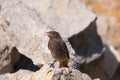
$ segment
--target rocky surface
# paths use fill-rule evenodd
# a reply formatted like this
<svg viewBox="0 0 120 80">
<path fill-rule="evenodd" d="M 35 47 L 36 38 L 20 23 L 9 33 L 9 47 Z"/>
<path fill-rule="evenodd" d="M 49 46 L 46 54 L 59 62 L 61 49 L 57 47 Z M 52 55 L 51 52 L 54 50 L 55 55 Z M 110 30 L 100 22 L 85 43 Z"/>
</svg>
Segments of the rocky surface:
<svg viewBox="0 0 120 80">
<path fill-rule="evenodd" d="M 36 12 L 32 10 L 27 7 L 22 3 L 18 0 L 14 0 L 9 2 L 9 0 L 5 0 L 7 1 L 3 1 L 3 3 L 1 3 L 1 8 L 0 23 L 3 30 L 4 28 L 4 31 L 8 36 L 11 40 L 13 45 L 17 48 L 19 52 L 24 54 L 30 57 L 34 62 L 35 63 L 40 62 L 42 63 L 46 61 L 47 60 L 49 61 L 50 58 L 49 58 L 43 57 L 49 53 L 49 52 L 46 46 L 47 46 L 47 37 L 44 36 L 44 32 L 50 30 L 46 28 L 48 27 L 47 26 L 43 24 L 39 17 L 38 17 Z M 6 22 L 10 23 L 8 24 L 10 25 L 5 25 L 7 24 Z M 48 57 L 50 57 L 49 55 Z M 36 56 L 33 56 L 34 55 Z"/>
<path fill-rule="evenodd" d="M 8 74 L 10 73 L 5 74 L 4 76 L 0 75 L 0 80 L 92 80 L 88 75 L 84 74 L 79 71 L 74 69 L 62 68 L 50 68 L 50 65 L 46 65 L 48 64 L 44 65 L 41 69 L 36 72 L 32 72 L 25 70 L 20 70 L 17 72 L 13 74 Z"/>
<path fill-rule="evenodd" d="M 81 69 L 80 70 L 85 73 L 86 73 L 92 77 L 93 78 L 100 78 L 100 80 L 111 80 L 112 78 L 116 80 L 117 79 L 113 78 L 113 76 L 118 77 L 116 76 L 115 76 L 117 68 L 118 69 L 119 69 L 120 57 L 119 52 L 116 50 L 115 49 L 113 46 L 105 46 L 106 51 L 105 49 L 104 54 L 105 55 L 103 55 L 99 58 L 96 60 L 95 60 L 92 62 L 88 64 L 81 65 Z M 117 73 L 118 75 L 118 72 Z"/>
<path fill-rule="evenodd" d="M 102 16 L 96 17 L 97 16 L 88 9 L 86 7 L 81 1 L 82 0 L 38 0 L 34 1 L 30 0 L 11 0 L 13 1 L 7 0 L 0 0 L 0 75 L 1 73 L 0 78 L 2 80 L 59 80 L 57 79 L 64 80 L 89 80 L 93 79 L 97 80 L 99 79 L 104 80 L 108 80 L 116 78 L 119 78 L 119 73 L 115 71 L 120 69 L 119 68 L 119 60 L 120 62 L 119 55 L 120 57 L 119 52 L 114 49 L 119 48 L 115 46 L 107 46 L 109 47 L 104 46 L 102 41 L 103 40 L 107 44 L 112 41 L 111 40 L 107 40 L 108 36 L 106 37 L 107 32 L 109 28 L 108 26 L 107 19 Z M 50 65 L 44 65 L 50 63 L 51 64 L 54 60 L 54 59 L 51 55 L 50 51 L 48 49 L 48 37 L 44 35 L 44 33 L 51 30 L 55 30 L 59 32 L 65 41 L 69 50 L 70 57 L 69 64 L 69 68 L 58 68 L 58 66 L 57 61 L 54 65 L 54 68 L 51 68 Z M 8 72 L 17 72 L 15 73 L 7 73 Z M 88 74 L 91 78 L 89 78 L 86 74 Z M 99 37 L 99 33 L 102 37 L 102 40 L 100 36 Z M 110 22 L 112 26 L 114 25 Z M 19 70 L 21 69 L 26 69 L 24 70 Z M 87 73 L 83 74 L 82 72 Z"/>
<path fill-rule="evenodd" d="M 73 66 L 77 63 L 73 60 L 75 60 L 75 52 L 72 48 L 67 39 L 68 38 L 73 35 L 78 33 L 86 28 L 94 20 L 96 16 L 90 11 L 89 11 L 81 1 L 77 0 L 72 1 L 68 0 L 65 3 L 63 0 L 59 1 L 46 0 L 42 1 L 36 1 L 35 5 L 34 5 L 32 0 L 28 2 L 29 1 L 21 0 L 11 0 L 13 1 L 5 0 L 1 0 L 0 3 L 0 27 L 2 31 L 0 33 L 2 34 L 4 33 L 7 39 L 5 40 L 7 42 L 3 43 L 5 47 L 1 45 L 1 49 L 1 53 L 6 54 L 7 54 L 9 59 L 6 60 L 8 60 L 4 66 L 2 62 L 3 67 L 1 65 L 1 70 L 8 65 L 10 65 L 11 66 L 6 69 L 6 67 L 5 70 L 10 70 L 5 72 L 15 72 L 17 71 L 16 75 L 18 72 L 18 79 L 23 75 L 19 75 L 21 72 L 18 71 L 20 69 L 25 69 L 33 71 L 35 71 L 39 69 L 36 65 L 40 66 L 41 68 L 41 64 L 52 63 L 54 59 L 53 58 L 50 53 L 47 46 L 48 42 L 48 37 L 43 34 L 48 31 L 53 30 L 59 31 L 64 40 L 66 40 L 67 45 L 69 49 L 70 55 L 71 56 L 70 65 Z M 82 77 L 80 77 L 79 71 L 77 71 L 77 75 L 75 75 L 76 71 L 73 75 L 77 77 L 72 80 L 76 80 L 80 78 L 82 79 Z M 70 76 L 69 74 L 68 76 L 62 77 L 61 76 L 61 80 L 63 79 L 64 80 Z M 10 46 L 10 47 L 9 51 L 5 51 L 7 50 L 6 46 Z M 59 72 L 55 78 L 59 78 L 60 74 Z M 45 5 L 43 10 L 43 7 L 38 5 Z M 7 44 L 5 43 L 11 42 L 11 44 Z M 33 79 L 38 77 L 39 76 L 35 76 Z M 2 45 L 2 41 L 5 41 L 1 40 L 0 42 Z M 50 75 L 54 76 L 52 72 Z M 64 70 L 60 70 L 62 74 L 62 72 Z M 25 77 L 27 74 L 25 71 Z M 14 77 L 14 74 L 10 74 L 8 75 L 13 75 Z M 52 80 L 52 76 L 51 78 L 47 78 Z M 2 58 L 3 61 L 0 62 L 6 61 L 3 59 Z M 8 53 L 3 53 L 4 51 Z M 38 73 L 40 74 L 42 75 L 42 73 Z M 9 79 L 13 79 L 12 77 Z M 46 76 L 44 73 L 43 75 Z M 73 65 L 72 65 L 72 61 L 73 63 Z M 36 4 L 39 3 L 41 4 Z M 78 10 L 81 9 L 80 11 Z M 74 24 L 69 24 L 72 23 Z M 88 80 L 90 79 L 85 79 Z"/>
<path fill-rule="evenodd" d="M 1 27 L 0 28 L 0 74 L 8 72 L 11 72 L 12 70 L 12 65 L 10 64 L 11 62 L 12 61 L 10 52 L 12 51 L 12 45 L 10 40 L 6 33 L 3 31 Z"/>
<path fill-rule="evenodd" d="M 13 46 L 14 45 L 17 48 L 19 52 L 25 55 L 33 60 L 33 63 L 38 64 L 43 64 L 47 62 L 52 62 L 53 60 L 52 56 L 51 56 L 50 52 L 47 47 L 48 39 L 48 37 L 44 35 L 44 32 L 51 30 L 55 30 L 60 32 L 64 39 L 66 39 L 73 35 L 74 35 L 80 32 L 88 26 L 95 18 L 95 14 L 94 14 L 86 8 L 84 4 L 81 1 L 77 0 L 72 1 L 68 0 L 65 2 L 61 0 L 62 1 L 53 1 L 49 0 L 47 3 L 47 0 L 42 1 L 38 2 L 34 5 L 32 5 L 33 3 L 31 0 L 28 5 L 27 1 L 15 0 L 9 2 L 9 0 L 4 0 L 6 1 L 1 2 L 1 6 L 0 23 L 3 30 L 4 28 L 4 32 L 7 34 L 11 41 Z M 44 10 L 43 7 L 37 6 L 38 5 L 37 3 L 41 3 L 39 5 L 45 4 L 46 6 Z M 97 38 L 100 38 L 96 36 L 95 39 L 93 35 L 93 41 Z M 93 45 L 88 42 L 86 46 L 89 45 Z M 100 49 L 98 48 L 94 49 L 98 51 Z M 70 52 L 70 54 L 76 54 L 71 52 Z M 95 53 L 93 52 L 91 52 L 91 55 Z M 97 52 L 100 54 L 101 56 L 101 52 Z M 72 23 L 72 20 L 74 24 L 69 24 Z M 96 33 L 93 33 L 97 35 L 94 36 L 98 35 Z M 66 7 L 65 9 L 64 11 L 64 7 Z M 60 2 L 60 4 L 57 3 Z M 93 28 L 90 26 L 89 26 L 89 27 Z M 93 30 L 96 31 L 96 29 Z M 101 42 L 100 45 L 102 45 Z M 85 56 L 81 57 L 84 58 L 84 57 Z M 92 57 L 89 58 L 92 59 Z M 62 7 L 60 6 L 63 5 Z M 15 7 L 14 9 L 12 8 Z M 87 32 L 90 33 L 92 32 Z M 53 14 L 54 12 L 54 16 Z M 98 40 L 99 43 L 99 39 Z"/>
<path fill-rule="evenodd" d="M 1 26 L 4 30 L 4 32 L 8 35 L 11 40 L 13 45 L 17 48 L 20 53 L 24 54 L 30 58 L 32 59 L 35 64 L 43 64 L 45 63 L 53 60 L 51 54 L 50 56 L 50 52 L 47 47 L 48 38 L 44 34 L 44 32 L 51 30 L 54 30 L 59 31 L 64 38 L 65 39 L 75 34 L 76 34 L 84 29 L 95 19 L 95 15 L 88 10 L 87 9 L 79 0 L 76 0 L 72 2 L 68 0 L 66 2 L 62 1 L 58 1 L 62 4 L 60 4 L 58 6 L 58 2 L 49 0 L 48 2 L 47 0 L 41 1 L 36 1 L 42 5 L 46 4 L 45 5 L 44 8 L 36 5 L 38 4 L 31 5 L 33 4 L 32 0 L 29 3 L 29 4 L 24 1 L 18 0 L 14 0 L 9 2 L 9 0 L 6 0 L 1 3 L 1 9 L 0 22 Z M 74 24 L 70 24 L 68 23 L 72 23 L 72 20 Z M 62 8 L 66 7 L 65 10 Z M 63 6 L 61 8 L 61 5 L 65 5 Z M 83 19 L 86 18 L 86 20 Z M 14 9 L 12 8 L 15 7 Z M 78 10 L 81 9 L 80 11 Z M 42 10 L 46 10 L 44 11 Z M 54 16 L 53 14 L 54 12 Z M 23 37 L 24 35 L 24 39 Z M 37 9 L 36 7 L 37 6 Z M 10 25 L 7 25 L 8 24 Z"/>
<path fill-rule="evenodd" d="M 71 37 L 73 35 L 78 33 L 86 28 L 91 22 L 92 21 L 95 19 L 96 15 L 87 9 L 85 5 L 79 0 L 64 0 L 66 1 L 62 0 L 38 0 L 34 1 L 30 0 L 29 2 L 26 0 L 22 0 L 24 4 L 32 9 L 33 9 L 38 13 L 40 13 L 40 15 L 39 15 L 43 22 L 47 25 L 52 29 L 60 32 L 61 35 L 66 38 Z M 70 24 L 71 23 L 73 24 Z"/>
</svg>

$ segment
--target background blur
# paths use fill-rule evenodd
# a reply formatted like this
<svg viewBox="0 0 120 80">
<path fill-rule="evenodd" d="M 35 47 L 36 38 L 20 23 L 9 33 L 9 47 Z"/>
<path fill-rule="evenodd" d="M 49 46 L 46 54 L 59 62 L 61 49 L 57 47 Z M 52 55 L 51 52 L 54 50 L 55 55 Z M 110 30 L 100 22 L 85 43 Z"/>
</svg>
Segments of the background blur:
<svg viewBox="0 0 120 80">
<path fill-rule="evenodd" d="M 113 45 L 115 48 L 116 49 L 120 52 L 120 0 L 82 0 L 88 7 L 89 8 L 95 13 L 99 16 L 100 16 L 104 17 L 106 21 L 105 24 L 108 24 L 104 26 L 104 25 L 100 27 L 103 27 L 103 29 L 106 29 L 105 26 L 106 28 L 107 26 L 107 30 L 104 32 L 106 34 L 101 34 L 102 38 L 105 43 Z M 105 30 L 100 30 L 102 31 L 100 33 L 103 31 Z"/>
</svg>

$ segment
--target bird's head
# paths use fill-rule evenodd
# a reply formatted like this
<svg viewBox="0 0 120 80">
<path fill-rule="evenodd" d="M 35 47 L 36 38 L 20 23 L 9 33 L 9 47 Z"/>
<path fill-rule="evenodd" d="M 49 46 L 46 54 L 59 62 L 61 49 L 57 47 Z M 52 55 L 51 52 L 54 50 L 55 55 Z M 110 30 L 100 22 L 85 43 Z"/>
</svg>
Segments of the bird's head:
<svg viewBox="0 0 120 80">
<path fill-rule="evenodd" d="M 55 31 L 51 31 L 49 32 L 45 32 L 46 35 L 51 39 L 57 39 L 55 38 L 61 39 L 61 37 L 59 33 Z"/>
</svg>

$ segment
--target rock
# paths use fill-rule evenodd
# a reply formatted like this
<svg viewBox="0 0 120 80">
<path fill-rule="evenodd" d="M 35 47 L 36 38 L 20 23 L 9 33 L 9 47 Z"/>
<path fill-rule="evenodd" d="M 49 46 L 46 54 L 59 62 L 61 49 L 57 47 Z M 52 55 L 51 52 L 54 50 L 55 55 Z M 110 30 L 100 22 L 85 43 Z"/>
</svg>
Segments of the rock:
<svg viewBox="0 0 120 80">
<path fill-rule="evenodd" d="M 33 63 L 36 64 L 42 64 L 49 63 L 53 62 L 54 59 L 53 59 L 47 46 L 48 42 L 48 37 L 43 34 L 47 31 L 54 30 L 55 30 L 61 33 L 61 36 L 65 39 L 66 39 L 82 31 L 87 28 L 90 23 L 94 20 L 96 16 L 92 12 L 87 9 L 83 3 L 79 0 L 75 0 L 73 1 L 69 0 L 63 1 L 65 0 L 57 0 L 59 1 L 53 0 L 47 0 L 41 1 L 39 0 L 35 1 L 29 0 L 31 1 L 21 0 L 16 0 L 8 1 L 10 0 L 5 0 L 0 2 L 1 8 L 0 19 L 0 23 L 3 30 L 4 28 L 4 31 L 8 36 L 12 42 L 12 46 L 13 45 L 17 48 L 19 52 L 32 59 Z M 73 54 L 71 51 L 70 54 Z M 43 5 L 45 6 L 40 6 Z M 13 8 L 14 6 L 14 10 Z"/>
<path fill-rule="evenodd" d="M 54 0 L 42 0 L 44 1 L 40 0 L 32 1 L 33 0 L 28 1 L 26 0 L 22 0 L 24 4 L 31 8 L 32 9 L 36 10 L 36 11 L 41 14 L 40 15 L 41 18 L 44 23 L 44 24 L 48 25 L 52 30 L 60 31 L 59 32 L 63 37 L 67 38 L 72 36 L 73 35 L 78 33 L 83 30 L 95 19 L 96 15 L 94 14 L 86 8 L 86 6 L 80 1 L 82 0 L 56 0 L 58 1 Z"/>
<path fill-rule="evenodd" d="M 20 69 L 24 69 L 32 71 L 36 71 L 40 69 L 42 66 L 42 64 L 37 66 L 33 64 L 33 61 L 31 59 L 20 53 L 19 54 L 20 56 L 18 60 L 14 63 L 13 67 L 15 72 L 19 70 Z M 39 66 L 39 67 L 38 68 L 38 66 Z"/>
<path fill-rule="evenodd" d="M 38 0 L 34 1 L 30 0 L 1 0 L 0 3 L 0 52 L 6 50 L 4 51 L 8 53 L 3 53 L 8 55 L 9 60 L 8 61 L 4 60 L 4 59 L 3 55 L 0 61 L 2 66 L 0 66 L 0 70 L 5 73 L 8 72 L 12 72 L 16 71 L 18 72 L 11 74 L 5 74 L 5 76 L 1 75 L 0 79 L 5 80 L 30 80 L 28 79 L 35 80 L 42 79 L 46 80 L 51 79 L 59 79 L 64 80 L 68 79 L 77 80 L 92 80 L 85 74 L 83 74 L 77 70 L 73 69 L 61 68 L 51 68 L 47 65 L 46 65 L 42 67 L 42 64 L 51 63 L 52 63 L 54 59 L 53 58 L 50 53 L 47 46 L 48 46 L 48 37 L 44 35 L 44 33 L 51 30 L 55 30 L 59 32 L 65 41 L 69 50 L 70 56 L 70 60 L 69 65 L 78 69 L 83 68 L 82 71 L 88 73 L 92 78 L 96 78 L 97 79 L 102 77 L 102 80 L 107 79 L 111 76 L 113 76 L 114 72 L 117 68 L 118 64 L 112 69 L 109 67 L 113 72 L 112 74 L 109 74 L 109 72 L 112 73 L 106 69 L 107 65 L 103 66 L 108 61 L 110 56 L 106 59 L 100 58 L 104 56 L 107 57 L 103 54 L 104 50 L 104 47 L 99 35 L 98 35 L 97 31 L 96 20 L 97 19 L 95 14 L 88 10 L 84 4 L 79 0 Z M 39 66 L 43 68 L 36 72 L 34 72 L 26 71 L 28 70 L 35 71 L 39 69 L 36 65 L 41 65 Z M 20 69 L 28 69 L 24 71 L 22 70 L 18 71 Z M 8 52 L 6 46 L 8 46 L 9 50 Z M 105 30 L 104 32 L 101 34 L 105 34 Z M 108 75 L 108 77 L 106 77 L 106 73 Z M 6 61 L 5 64 L 4 63 L 3 65 L 4 61 Z M 30 64 L 25 64 L 28 63 Z M 105 74 L 104 71 L 106 72 Z"/>
<path fill-rule="evenodd" d="M 79 69 L 80 65 L 80 64 L 87 63 L 91 62 L 96 59 L 102 55 L 103 47 L 103 45 L 99 36 L 97 33 L 96 26 L 96 18 L 95 14 L 94 14 L 86 8 L 84 4 L 79 0 L 73 0 L 75 1 L 68 0 L 64 1 L 62 0 L 58 1 L 54 0 L 47 0 L 41 1 L 37 0 L 36 2 L 31 0 L 29 2 L 25 0 L 16 0 L 8 1 L 10 0 L 5 0 L 0 2 L 1 7 L 0 20 L 0 25 L 3 30 L 3 32 L 7 35 L 10 40 L 12 44 L 18 51 L 20 53 L 31 59 L 35 65 L 43 64 L 48 63 L 52 63 L 54 59 L 53 59 L 49 50 L 48 49 L 48 37 L 43 34 L 47 31 L 54 30 L 59 31 L 64 40 L 67 40 L 71 42 L 64 41 L 67 43 L 67 47 L 68 46 L 71 59 L 70 60 L 70 66 L 78 67 Z M 44 7 L 40 6 L 44 4 Z M 34 3 L 36 4 L 34 6 L 33 2 Z"/>
<path fill-rule="evenodd" d="M 11 53 L 12 47 L 11 42 L 9 38 L 6 34 L 1 28 L 0 26 L 0 74 L 8 72 L 11 72 L 12 70 L 11 63 L 10 65 L 11 60 L 11 56 L 10 51 Z"/>
<path fill-rule="evenodd" d="M 119 80 L 120 78 L 120 64 L 118 68 L 117 68 L 115 73 L 111 80 Z"/>
<path fill-rule="evenodd" d="M 100 78 L 100 80 L 111 80 L 111 79 L 115 80 L 116 79 L 112 77 L 118 77 L 114 75 L 117 74 L 116 71 L 119 67 L 120 65 L 119 66 L 120 60 L 120 56 L 118 52 L 119 51 L 116 51 L 114 47 L 110 45 L 111 46 L 105 46 L 105 50 L 103 55 L 96 60 L 95 60 L 92 62 L 91 63 L 82 65 L 80 70 L 85 73 L 87 74 L 92 78 Z"/>
<path fill-rule="evenodd" d="M 19 53 L 17 49 L 14 47 L 13 46 L 11 41 L 5 32 L 0 28 L 0 74 L 4 74 L 4 73 L 17 71 L 18 69 L 25 68 L 26 65 L 28 67 L 25 69 L 33 70 L 33 72 L 36 68 L 37 70 L 40 68 L 35 67 L 32 62 L 33 61 L 29 61 L 32 59 L 29 59 L 23 55 Z M 23 66 L 25 67 L 21 67 L 21 65 Z M 15 69 L 17 66 L 17 70 Z M 33 69 L 29 69 L 29 67 L 31 68 Z M 19 65 L 16 65 L 17 64 Z"/>
<path fill-rule="evenodd" d="M 4 75 L 0 75 L 0 80 L 92 80 L 88 75 L 84 74 L 79 71 L 74 69 L 62 68 L 50 68 L 50 65 L 47 64 L 43 66 L 40 70 L 36 72 L 32 72 L 25 70 L 19 70 L 17 73 L 9 74 L 8 73 Z"/>
<path fill-rule="evenodd" d="M 5 36 L 5 34 L 3 39 L 2 37 L 0 38 L 5 40 L 3 40 L 0 40 L 0 44 L 1 43 L 3 43 L 5 44 L 3 45 L 1 44 L 2 50 L 0 52 L 0 74 L 3 74 L 9 72 L 15 72 L 20 69 L 27 69 L 33 71 L 35 71 L 39 69 L 39 67 L 37 67 L 37 66 L 33 64 L 32 60 L 28 58 L 22 54 L 18 52 L 18 51 L 14 46 L 11 50 L 10 46 L 12 45 L 8 45 L 7 47 L 7 43 L 6 45 L 4 42 L 8 43 L 6 42 L 8 41 L 9 43 L 9 40 L 7 40 L 4 39 L 7 38 Z M 3 46 L 5 45 L 6 47 Z M 2 47 L 3 48 L 4 48 L 3 50 Z"/>
<path fill-rule="evenodd" d="M 98 78 L 94 79 L 92 80 L 101 80 Z"/>
<path fill-rule="evenodd" d="M 116 71 L 120 64 L 119 65 L 120 61 L 120 55 L 118 51 L 117 50 L 116 51 L 114 47 L 110 45 L 111 46 L 106 46 L 106 51 L 105 52 L 103 61 L 100 63 L 101 67 L 103 68 L 106 73 L 107 77 L 110 79 L 113 77 L 116 72 Z"/>
<path fill-rule="evenodd" d="M 108 26 L 107 19 L 106 18 L 102 16 L 98 16 L 98 18 L 96 22 L 97 28 L 97 30 L 99 34 L 101 37 L 106 35 L 107 34 Z M 104 38 L 105 38 L 105 37 L 104 36 Z"/>
<path fill-rule="evenodd" d="M 30 79 L 32 72 L 27 70 L 20 70 L 17 72 L 12 74 L 8 73 L 1 75 L 0 76 L 0 80 L 30 80 Z"/>
<path fill-rule="evenodd" d="M 43 33 L 49 30 L 46 25 L 44 25 L 35 11 L 30 9 L 23 4 L 20 0 L 14 0 L 9 2 L 9 0 L 6 0 L 2 2 L 1 5 L 0 22 L 2 29 L 4 29 L 4 33 L 6 33 L 12 43 L 12 45 L 13 45 L 17 48 L 19 52 L 27 56 L 33 60 L 33 63 L 37 64 L 38 63 L 42 63 L 42 64 L 46 62 L 47 61 L 51 61 L 52 57 L 49 52 L 48 48 L 46 47 L 47 45 L 48 39 L 46 35 L 45 37 Z M 9 24 L 9 25 L 6 24 L 10 23 Z M 13 8 L 14 6 L 14 10 Z M 45 57 L 46 56 L 48 57 Z"/>
<path fill-rule="evenodd" d="M 120 18 L 119 20 L 120 14 L 120 6 L 119 4 L 120 0 L 99 0 L 99 3 L 98 1 L 90 0 L 81 0 L 83 1 L 88 5 L 91 7 L 92 11 L 93 11 L 98 15 L 103 17 L 101 17 L 97 18 L 100 20 L 96 21 L 99 23 L 97 25 L 100 36 L 101 34 L 102 40 L 106 45 L 109 45 L 105 48 L 107 49 L 104 56 L 106 57 L 103 60 L 101 65 L 99 66 L 102 66 L 104 70 L 102 71 L 106 73 L 104 74 L 107 75 L 108 79 L 104 79 L 107 80 L 118 80 L 120 79 L 119 76 L 120 72 L 119 74 L 119 62 L 120 56 L 119 58 L 120 50 Z M 100 72 L 102 70 L 101 68 Z M 100 71 L 95 71 L 98 72 Z M 100 75 L 99 73 L 98 76 Z M 91 71 L 93 71 L 92 69 Z M 112 6 L 109 6 L 110 5 Z"/>
<path fill-rule="evenodd" d="M 85 64 L 89 63 L 98 58 L 102 55 L 104 51 L 104 47 L 101 39 L 97 32 L 97 28 L 96 23 L 97 18 L 92 22 L 91 23 L 86 29 L 82 31 L 77 34 L 74 35 L 68 39 L 74 50 L 75 50 L 76 62 L 80 64 L 84 64 L 85 62 Z"/>
</svg>

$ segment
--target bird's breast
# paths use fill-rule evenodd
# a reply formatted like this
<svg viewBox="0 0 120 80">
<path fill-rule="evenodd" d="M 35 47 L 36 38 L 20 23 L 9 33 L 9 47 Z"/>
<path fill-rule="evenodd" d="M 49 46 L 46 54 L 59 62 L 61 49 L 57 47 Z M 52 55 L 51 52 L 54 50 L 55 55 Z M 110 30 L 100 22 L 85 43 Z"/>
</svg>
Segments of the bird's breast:
<svg viewBox="0 0 120 80">
<path fill-rule="evenodd" d="M 48 46 L 48 47 L 50 50 L 53 57 L 58 60 L 64 59 L 65 55 L 64 57 L 64 54 L 62 50 L 62 45 L 61 47 L 60 42 L 56 41 L 49 41 Z"/>
</svg>

